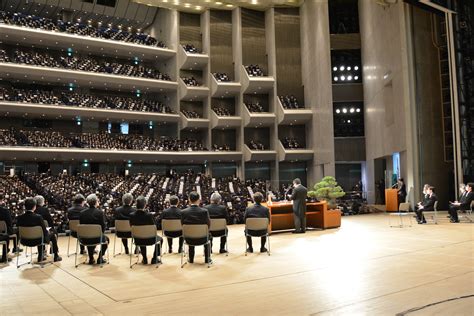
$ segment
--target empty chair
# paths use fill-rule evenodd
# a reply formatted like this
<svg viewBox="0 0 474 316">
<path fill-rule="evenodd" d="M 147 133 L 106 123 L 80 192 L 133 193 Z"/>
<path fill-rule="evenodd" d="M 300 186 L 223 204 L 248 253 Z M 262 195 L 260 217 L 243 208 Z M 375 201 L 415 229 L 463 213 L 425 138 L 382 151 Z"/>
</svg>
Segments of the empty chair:
<svg viewBox="0 0 474 316">
<path fill-rule="evenodd" d="M 187 255 L 186 250 L 186 246 L 201 246 L 205 246 L 209 260 L 207 262 L 208 269 L 212 262 L 211 257 L 210 246 L 209 229 L 208 225 L 204 224 L 199 224 L 187 225 L 185 224 L 182 226 L 183 230 L 184 246 L 184 250 L 181 254 L 181 267 L 183 268 L 187 262 L 184 262 L 184 259 Z"/>
<path fill-rule="evenodd" d="M 99 245 L 101 246 L 101 253 L 99 257 L 102 258 L 105 253 L 103 252 L 107 251 L 108 258 L 109 260 L 109 253 L 107 250 L 108 241 L 106 237 L 102 231 L 101 225 L 95 224 L 79 224 L 77 227 L 77 239 L 75 259 L 75 267 L 78 268 L 77 259 L 77 247 L 81 244 L 85 246 L 94 248 Z M 99 260 L 98 263 L 100 263 L 100 267 L 103 267 L 103 260 Z M 88 251 L 92 250 L 89 248 Z"/>
<path fill-rule="evenodd" d="M 460 220 L 466 220 L 466 221 L 471 223 L 474 222 L 474 220 L 472 216 L 472 214 L 474 207 L 474 201 L 472 201 L 470 205 L 470 209 L 465 211 L 465 213 L 464 214 L 460 214 L 459 217 Z"/>
<path fill-rule="evenodd" d="M 210 218 L 210 225 L 209 230 L 212 237 L 217 238 L 221 237 L 225 237 L 226 243 L 225 241 L 225 246 L 226 256 L 228 256 L 228 245 L 227 238 L 228 236 L 227 223 L 226 219 L 222 218 L 218 218 L 214 219 Z"/>
<path fill-rule="evenodd" d="M 168 244 L 168 246 L 171 250 L 171 246 L 169 243 L 168 238 L 172 239 L 175 238 L 179 238 L 179 249 L 178 251 L 179 253 L 182 247 L 183 237 L 181 219 L 163 219 L 162 222 L 162 233 L 163 237 L 166 237 Z"/>
<path fill-rule="evenodd" d="M 157 235 L 157 230 L 156 225 L 145 225 L 133 226 L 131 227 L 132 243 L 136 246 L 140 247 L 140 252 L 146 259 L 146 246 L 155 246 L 155 249 L 152 262 L 158 267 L 161 262 L 161 248 L 162 238 Z M 134 267 L 133 266 L 132 261 L 132 255 L 130 252 L 130 268 Z M 137 261 L 135 264 L 138 264 L 139 260 L 139 255 Z"/>
<path fill-rule="evenodd" d="M 268 247 L 267 254 L 269 255 L 271 254 L 270 249 L 270 237 L 268 229 L 269 222 L 268 218 L 247 218 L 245 222 L 246 249 L 245 254 L 246 256 L 248 252 L 247 249 L 248 238 L 259 237 L 268 239 Z"/>
<path fill-rule="evenodd" d="M 438 222 L 437 210 L 438 208 L 438 201 L 435 201 L 434 203 L 433 210 L 431 211 L 425 211 L 424 214 L 425 218 L 428 218 L 428 220 L 435 224 L 439 223 Z"/>
<path fill-rule="evenodd" d="M 398 212 L 390 212 L 389 215 L 389 226 L 392 227 L 399 227 L 401 228 L 405 226 L 403 220 L 403 218 L 408 218 L 410 228 L 412 225 L 412 214 L 409 213 L 410 208 L 410 204 L 406 202 L 401 202 L 403 203 L 400 203 Z M 392 225 L 392 218 L 396 216 L 399 220 L 399 224 L 397 225 Z"/>
<path fill-rule="evenodd" d="M 32 264 L 32 253 L 33 255 L 32 247 L 44 247 L 49 244 L 44 238 L 43 229 L 41 226 L 37 226 L 27 227 L 19 226 L 19 243 L 25 246 L 25 255 L 27 258 L 28 248 L 30 248 L 30 261 L 26 263 L 19 265 L 19 253 L 17 250 L 17 269 L 22 265 L 27 264 Z M 37 262 L 42 266 L 48 263 L 53 263 L 51 262 Z"/>
<path fill-rule="evenodd" d="M 8 234 L 8 232 L 7 225 L 5 221 L 0 221 L 0 234 Z M 14 239 L 14 244 L 16 248 L 17 242 L 18 244 L 17 235 L 16 234 L 9 234 L 8 237 L 10 239 Z M 8 239 L 5 243 L 6 244 L 5 247 L 7 247 L 8 243 Z"/>
<path fill-rule="evenodd" d="M 115 220 L 115 225 L 114 246 L 113 255 L 115 258 L 116 254 L 115 250 L 116 248 L 116 243 L 117 237 L 123 239 L 121 240 L 126 239 L 128 243 L 128 239 L 132 238 L 130 222 L 127 218 L 126 220 Z"/>
</svg>

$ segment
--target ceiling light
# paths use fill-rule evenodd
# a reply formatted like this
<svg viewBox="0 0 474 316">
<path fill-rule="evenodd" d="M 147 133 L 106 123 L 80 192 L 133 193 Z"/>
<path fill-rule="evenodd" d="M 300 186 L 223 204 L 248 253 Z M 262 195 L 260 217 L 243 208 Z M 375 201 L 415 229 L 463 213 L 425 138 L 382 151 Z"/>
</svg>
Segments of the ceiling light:
<svg viewBox="0 0 474 316">
<path fill-rule="evenodd" d="M 347 70 L 350 71 L 351 69 L 350 65 L 349 67 L 348 65 Z"/>
<path fill-rule="evenodd" d="M 354 107 L 353 109 L 352 107 L 350 110 L 350 113 L 354 113 L 355 111 Z"/>
<path fill-rule="evenodd" d="M 333 71 L 337 71 L 338 68 L 335 66 L 333 67 Z"/>
<path fill-rule="evenodd" d="M 347 113 L 347 109 L 345 108 L 343 108 L 342 112 L 345 113 Z"/>
<path fill-rule="evenodd" d="M 342 71 L 346 70 L 345 69 L 345 67 L 344 66 L 340 66 L 339 70 Z"/>
<path fill-rule="evenodd" d="M 351 120 L 347 120 L 347 123 L 351 123 Z"/>
<path fill-rule="evenodd" d="M 348 81 L 351 81 L 352 80 L 352 76 L 350 74 L 347 78 Z"/>
<path fill-rule="evenodd" d="M 341 81 L 345 81 L 346 77 L 345 76 L 341 76 Z"/>
<path fill-rule="evenodd" d="M 231 4 L 227 4 L 226 7 L 232 8 L 234 6 Z"/>
<path fill-rule="evenodd" d="M 336 109 L 336 113 L 339 114 L 340 113 L 340 109 Z"/>
<path fill-rule="evenodd" d="M 360 78 L 358 76 L 354 76 L 354 80 L 358 80 Z"/>
<path fill-rule="evenodd" d="M 354 66 L 354 70 L 358 70 L 360 68 L 358 66 Z"/>
<path fill-rule="evenodd" d="M 218 5 L 222 5 L 223 3 L 219 1 L 214 4 Z"/>
<path fill-rule="evenodd" d="M 357 108 L 356 111 L 358 113 L 361 111 L 360 108 Z"/>
<path fill-rule="evenodd" d="M 340 79 L 337 77 L 338 76 L 334 77 L 334 81 L 338 81 Z"/>
</svg>

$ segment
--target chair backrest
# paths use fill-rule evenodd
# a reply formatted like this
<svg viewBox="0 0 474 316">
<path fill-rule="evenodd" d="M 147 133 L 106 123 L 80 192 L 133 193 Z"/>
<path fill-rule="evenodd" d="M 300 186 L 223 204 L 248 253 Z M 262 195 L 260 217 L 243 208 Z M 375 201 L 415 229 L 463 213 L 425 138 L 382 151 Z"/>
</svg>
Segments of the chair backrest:
<svg viewBox="0 0 474 316">
<path fill-rule="evenodd" d="M 218 219 L 210 219 L 210 226 L 209 230 L 212 231 L 221 231 L 226 229 L 227 225 L 226 219 L 220 218 Z"/>
<path fill-rule="evenodd" d="M 79 224 L 77 227 L 77 234 L 78 238 L 85 238 L 89 239 L 96 238 L 101 238 L 102 236 L 102 229 L 101 225 L 95 224 Z"/>
<path fill-rule="evenodd" d="M 438 205 L 438 201 L 435 201 L 434 205 L 433 209 L 434 207 L 434 211 L 437 211 Z"/>
<path fill-rule="evenodd" d="M 46 220 L 42 221 L 44 222 L 45 227 L 49 227 L 48 221 Z"/>
<path fill-rule="evenodd" d="M 130 221 L 128 220 L 115 220 L 115 228 L 116 232 L 131 232 L 132 228 L 131 230 Z"/>
<path fill-rule="evenodd" d="M 165 232 L 171 232 L 182 231 L 182 227 L 181 220 L 179 219 L 163 219 L 162 222 L 162 230 Z"/>
<path fill-rule="evenodd" d="M 266 230 L 268 229 L 268 225 L 269 223 L 268 218 L 247 218 L 245 223 L 247 231 L 248 230 Z"/>
<path fill-rule="evenodd" d="M 182 226 L 183 232 L 183 237 L 186 238 L 198 239 L 199 238 L 207 238 L 209 235 L 209 227 L 205 224 L 200 224 L 196 225 L 184 225 Z"/>
<path fill-rule="evenodd" d="M 133 238 L 144 239 L 155 238 L 157 235 L 157 230 L 156 225 L 142 225 L 138 226 L 131 226 L 131 230 L 132 236 Z"/>
<path fill-rule="evenodd" d="M 402 211 L 409 211 L 410 204 L 406 202 L 402 202 L 404 203 L 400 203 L 399 209 L 400 213 Z"/>
<path fill-rule="evenodd" d="M 30 240 L 37 239 L 42 239 L 43 237 L 43 230 L 41 226 L 26 227 L 20 226 L 19 227 L 19 231 L 20 239 L 26 239 Z"/>
<path fill-rule="evenodd" d="M 80 223 L 80 221 L 78 220 L 70 220 L 69 223 L 69 229 L 73 232 L 77 232 L 77 228 Z"/>
<path fill-rule="evenodd" d="M 474 199 L 471 203 L 470 208 L 472 213 L 473 210 L 474 212 Z"/>
<path fill-rule="evenodd" d="M 7 233 L 7 226 L 5 221 L 0 221 L 0 233 Z"/>
</svg>

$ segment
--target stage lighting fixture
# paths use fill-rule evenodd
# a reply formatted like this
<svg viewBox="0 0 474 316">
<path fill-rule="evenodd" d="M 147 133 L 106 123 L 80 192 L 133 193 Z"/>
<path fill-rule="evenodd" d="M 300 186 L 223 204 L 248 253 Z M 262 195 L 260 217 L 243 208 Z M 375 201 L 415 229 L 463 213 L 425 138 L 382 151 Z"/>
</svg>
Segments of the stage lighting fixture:
<svg viewBox="0 0 474 316">
<path fill-rule="evenodd" d="M 354 80 L 358 80 L 360 78 L 358 76 L 354 76 Z"/>
<path fill-rule="evenodd" d="M 347 123 L 351 123 L 351 120 L 347 120 Z"/>
<path fill-rule="evenodd" d="M 345 67 L 344 66 L 340 66 L 339 70 L 342 71 L 346 70 L 345 69 Z"/>
<path fill-rule="evenodd" d="M 360 113 L 361 109 L 360 111 L 360 108 L 357 108 L 356 111 L 358 113 Z"/>
<path fill-rule="evenodd" d="M 360 68 L 358 66 L 354 66 L 354 70 L 358 71 L 357 70 Z"/>
<path fill-rule="evenodd" d="M 353 109 L 352 107 L 350 110 L 350 113 L 354 113 L 355 111 L 354 107 Z"/>
<path fill-rule="evenodd" d="M 337 77 L 338 76 L 334 77 L 334 81 L 338 81 L 340 79 Z"/>
<path fill-rule="evenodd" d="M 341 81 L 345 81 L 346 77 L 345 76 L 341 76 Z"/>
<path fill-rule="evenodd" d="M 345 108 L 343 108 L 342 112 L 345 113 L 347 113 L 347 109 Z"/>
<path fill-rule="evenodd" d="M 336 109 L 336 113 L 339 114 L 340 113 L 340 109 Z"/>
<path fill-rule="evenodd" d="M 350 71 L 351 69 L 350 65 L 349 67 L 348 65 L 347 70 Z"/>
<path fill-rule="evenodd" d="M 338 68 L 335 66 L 334 68 L 333 66 L 333 71 L 337 71 Z"/>
<path fill-rule="evenodd" d="M 352 80 L 352 76 L 350 74 L 347 78 L 348 81 L 351 81 Z"/>
</svg>

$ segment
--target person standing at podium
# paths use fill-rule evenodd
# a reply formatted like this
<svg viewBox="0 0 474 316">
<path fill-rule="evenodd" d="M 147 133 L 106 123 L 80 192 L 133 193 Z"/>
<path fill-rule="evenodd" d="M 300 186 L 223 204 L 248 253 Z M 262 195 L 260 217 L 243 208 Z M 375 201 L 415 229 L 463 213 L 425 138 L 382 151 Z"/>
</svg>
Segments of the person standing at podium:
<svg viewBox="0 0 474 316">
<path fill-rule="evenodd" d="M 300 180 L 301 179 L 297 178 L 293 180 L 293 190 L 290 198 L 293 202 L 294 219 L 295 229 L 292 233 L 305 233 L 306 229 L 306 206 L 307 188 L 302 185 Z"/>
</svg>

